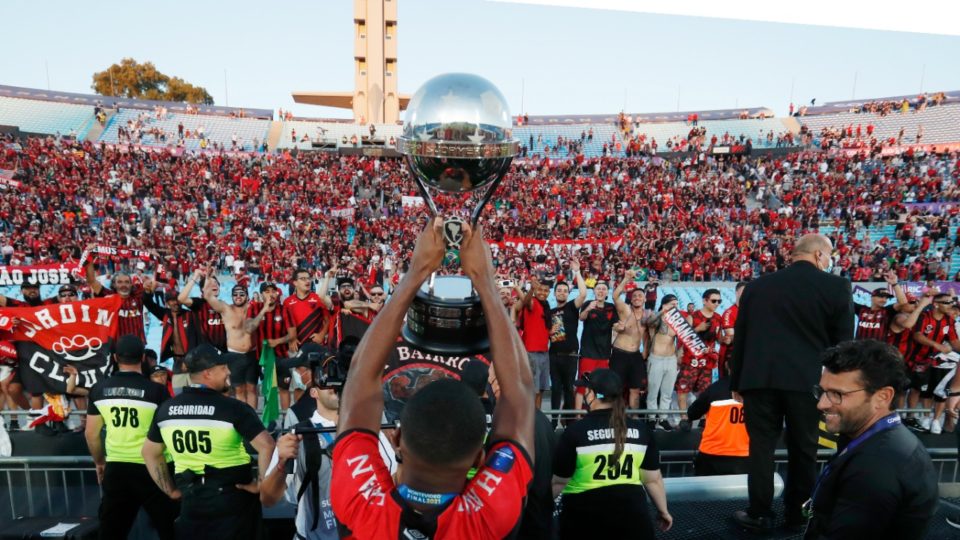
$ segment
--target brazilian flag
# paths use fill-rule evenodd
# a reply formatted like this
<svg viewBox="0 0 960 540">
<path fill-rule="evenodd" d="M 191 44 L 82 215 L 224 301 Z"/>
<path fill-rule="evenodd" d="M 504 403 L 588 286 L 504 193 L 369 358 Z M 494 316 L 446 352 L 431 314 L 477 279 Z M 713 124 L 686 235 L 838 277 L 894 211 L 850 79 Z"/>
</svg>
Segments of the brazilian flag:
<svg viewBox="0 0 960 540">
<path fill-rule="evenodd" d="M 264 407 L 262 415 L 262 421 L 265 427 L 280 417 L 279 392 L 276 379 L 276 361 L 274 349 L 264 341 L 262 345 L 262 350 L 259 363 L 262 368 L 263 377 L 262 384 L 262 390 L 264 397 Z"/>
</svg>

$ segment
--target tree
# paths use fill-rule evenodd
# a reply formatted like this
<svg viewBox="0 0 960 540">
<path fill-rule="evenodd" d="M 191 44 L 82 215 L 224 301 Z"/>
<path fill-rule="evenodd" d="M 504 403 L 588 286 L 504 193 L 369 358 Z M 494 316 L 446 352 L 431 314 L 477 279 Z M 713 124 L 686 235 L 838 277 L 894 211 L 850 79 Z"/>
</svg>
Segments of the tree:
<svg viewBox="0 0 960 540">
<path fill-rule="evenodd" d="M 139 63 L 133 58 L 123 58 L 119 64 L 114 64 L 105 70 L 94 74 L 92 88 L 99 95 L 156 100 L 196 103 L 209 105 L 213 104 L 213 98 L 204 88 L 193 85 L 178 77 L 171 77 L 160 72 L 152 62 Z"/>
</svg>

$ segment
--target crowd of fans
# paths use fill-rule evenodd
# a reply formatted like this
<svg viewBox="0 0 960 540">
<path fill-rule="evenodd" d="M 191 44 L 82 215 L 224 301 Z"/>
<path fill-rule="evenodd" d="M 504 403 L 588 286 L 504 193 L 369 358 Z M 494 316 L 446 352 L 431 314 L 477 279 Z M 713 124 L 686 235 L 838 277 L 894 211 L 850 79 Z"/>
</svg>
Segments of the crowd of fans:
<svg viewBox="0 0 960 540">
<path fill-rule="evenodd" d="M 549 159 L 519 159 L 484 216 L 488 238 L 498 243 L 495 263 L 501 273 L 522 279 L 537 264 L 561 266 L 572 258 L 583 259 L 587 279 L 619 275 L 624 268 L 637 268 L 642 277 L 687 281 L 742 280 L 785 266 L 793 237 L 824 225 L 834 225 L 836 271 L 852 277 L 873 279 L 892 268 L 902 277 L 945 278 L 957 240 L 949 227 L 956 224 L 958 208 L 920 210 L 904 204 L 958 201 L 957 176 L 960 172 L 957 154 L 919 154 L 890 158 L 851 156 L 838 152 L 801 152 L 782 157 L 749 156 L 723 159 L 695 156 L 682 161 L 646 157 Z M 419 195 L 401 160 L 312 153 L 174 155 L 166 151 L 147 152 L 51 138 L 9 139 L 3 139 L 0 169 L 11 170 L 21 186 L 0 191 L 0 246 L 5 264 L 38 264 L 77 258 L 89 242 L 157 251 L 160 257 L 159 272 L 164 279 L 179 280 L 204 263 L 232 271 L 241 268 L 256 278 L 288 283 L 290 269 L 303 266 L 320 272 L 336 264 L 359 277 L 401 273 L 427 210 L 412 197 Z M 578 252 L 511 245 L 513 239 L 574 240 L 593 245 Z M 897 222 L 897 237 L 869 240 L 858 233 L 865 228 L 886 222 Z M 117 258 L 110 263 L 127 270 L 136 270 L 127 259 Z M 945 249 L 934 249 L 940 239 L 948 241 Z"/>
</svg>

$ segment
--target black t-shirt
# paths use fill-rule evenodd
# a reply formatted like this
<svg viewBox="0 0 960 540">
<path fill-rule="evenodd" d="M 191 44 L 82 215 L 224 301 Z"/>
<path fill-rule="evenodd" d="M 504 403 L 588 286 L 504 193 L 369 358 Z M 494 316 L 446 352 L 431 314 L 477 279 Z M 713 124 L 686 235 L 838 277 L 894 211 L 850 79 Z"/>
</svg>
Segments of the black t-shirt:
<svg viewBox="0 0 960 540">
<path fill-rule="evenodd" d="M 590 311 L 584 324 L 581 340 L 580 353 L 581 357 L 601 359 L 609 359 L 612 347 L 612 327 L 618 319 L 615 305 L 609 302 L 605 302 L 602 307 Z M 590 304 L 585 302 L 580 312 L 587 310 Z"/>
<path fill-rule="evenodd" d="M 576 353 L 579 347 L 577 333 L 579 325 L 579 313 L 574 301 L 568 301 L 562 306 L 551 309 L 551 320 L 550 351 L 556 353 Z M 553 328 L 559 328 L 555 332 Z"/>
<path fill-rule="evenodd" d="M 534 446 L 537 457 L 534 464 L 533 476 L 528 490 L 527 501 L 522 514 L 520 527 L 515 538 L 519 540 L 551 540 L 553 536 L 553 526 L 554 498 L 552 494 L 552 456 L 557 442 L 557 438 L 553 426 L 545 414 L 538 410 L 535 417 L 535 433 Z"/>
</svg>

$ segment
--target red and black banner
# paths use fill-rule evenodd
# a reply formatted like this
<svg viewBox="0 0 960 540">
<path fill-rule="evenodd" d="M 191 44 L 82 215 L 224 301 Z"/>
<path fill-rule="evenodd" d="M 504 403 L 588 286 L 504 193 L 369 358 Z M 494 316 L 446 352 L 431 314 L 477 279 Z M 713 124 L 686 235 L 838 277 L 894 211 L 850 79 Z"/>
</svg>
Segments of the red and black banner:
<svg viewBox="0 0 960 540">
<path fill-rule="evenodd" d="M 79 275 L 80 263 L 74 262 L 72 263 L 63 263 L 27 266 L 10 266 L 0 265 L 0 286 L 21 285 L 25 284 L 38 285 L 61 285 L 73 282 L 72 275 Z"/>
<path fill-rule="evenodd" d="M 117 313 L 123 300 L 118 294 L 105 297 L 69 303 L 47 305 L 38 307 L 0 308 L 0 328 L 10 328 L 10 338 L 16 346 L 20 375 L 26 391 L 33 393 L 66 393 L 66 377 L 63 367 L 71 364 L 78 372 L 77 387 L 89 388 L 107 375 L 112 344 L 117 335 L 118 323 Z"/>
</svg>

